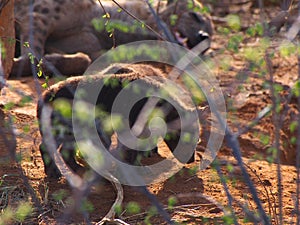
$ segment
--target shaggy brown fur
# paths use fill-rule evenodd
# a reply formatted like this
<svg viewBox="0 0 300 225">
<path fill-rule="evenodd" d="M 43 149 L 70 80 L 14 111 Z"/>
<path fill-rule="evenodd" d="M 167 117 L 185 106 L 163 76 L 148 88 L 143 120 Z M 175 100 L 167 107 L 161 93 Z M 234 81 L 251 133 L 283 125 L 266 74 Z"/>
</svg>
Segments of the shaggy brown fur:
<svg viewBox="0 0 300 225">
<path fill-rule="evenodd" d="M 149 99 L 148 94 L 152 91 L 160 91 L 167 86 L 167 75 L 160 70 L 150 65 L 140 64 L 135 64 L 131 65 L 125 64 L 117 64 L 108 68 L 97 75 L 72 77 L 64 81 L 58 83 L 50 87 L 43 95 L 42 101 L 38 103 L 37 114 L 40 121 L 41 119 L 41 112 L 45 104 L 51 105 L 54 110 L 52 117 L 52 127 L 57 146 L 62 145 L 61 153 L 65 160 L 72 170 L 77 171 L 82 167 L 76 162 L 75 151 L 75 141 L 72 128 L 72 118 L 62 116 L 59 110 L 54 107 L 57 100 L 62 100 L 71 105 L 73 102 L 75 91 L 79 84 L 86 92 L 83 99 L 86 102 L 92 102 L 91 97 L 94 91 L 99 89 L 99 85 L 104 85 L 98 96 L 96 104 L 105 114 L 110 116 L 113 105 L 121 91 L 124 91 L 123 95 L 130 99 L 138 94 L 143 97 L 130 108 L 129 121 L 129 128 L 134 125 L 143 107 Z M 184 113 L 184 118 L 197 110 L 185 90 L 178 92 L 173 89 L 167 89 L 167 93 L 163 92 L 164 96 L 168 96 L 172 101 L 171 103 L 163 99 L 159 100 L 155 105 L 155 110 L 162 110 L 164 119 L 167 125 L 167 133 L 164 140 L 172 152 L 177 146 L 183 133 L 188 129 L 198 129 L 198 120 L 194 121 L 188 121 L 188 128 L 181 127 L 181 117 L 179 118 L 180 111 Z M 41 152 L 45 165 L 45 172 L 50 177 L 58 177 L 60 174 L 43 143 L 41 146 Z M 107 149 L 109 149 L 111 144 L 111 139 L 114 132 L 107 130 L 103 122 L 105 117 L 98 117 L 96 121 L 99 136 Z M 117 152 L 115 156 L 120 159 L 132 164 L 137 162 L 137 151 L 128 148 L 123 146 L 123 153 Z M 191 134 L 190 142 L 184 143 L 184 149 L 194 149 L 199 137 L 199 133 L 195 134 Z M 194 156 L 188 159 L 185 152 L 180 151 L 175 154 L 175 157 L 182 162 L 190 162 L 194 161 Z M 122 118 L 127 118 L 122 109 L 127 110 L 129 102 L 123 101 L 121 111 L 113 112 L 123 116 Z M 137 80 L 140 82 L 139 85 L 124 88 L 124 85 Z M 149 131 L 146 124 L 141 134 L 141 137 L 149 135 Z M 87 125 L 83 124 L 83 132 Z M 117 130 L 117 135 L 122 131 Z M 42 130 L 40 135 L 44 136 Z M 146 89 L 143 84 L 147 85 Z"/>
<path fill-rule="evenodd" d="M 23 76 L 32 73 L 27 54 L 31 52 L 39 59 L 45 56 L 45 61 L 48 60 L 60 71 L 65 75 L 72 75 L 77 74 L 86 69 L 87 60 L 83 56 L 82 63 L 78 61 L 78 56 L 73 65 L 81 66 L 78 72 L 76 67 L 72 72 L 72 64 L 59 64 L 55 57 L 63 57 L 56 55 L 47 58 L 47 54 L 57 53 L 60 54 L 73 54 L 79 52 L 88 55 L 92 61 L 99 56 L 103 50 L 108 50 L 114 45 L 118 45 L 134 41 L 143 40 L 151 40 L 158 39 L 157 35 L 138 24 L 133 18 L 123 11 L 120 12 L 118 7 L 111 1 L 102 1 L 105 12 L 97 0 L 35 0 L 33 6 L 29 7 L 29 0 L 15 0 L 16 29 L 20 36 L 21 42 L 20 44 L 21 48 L 20 57 L 16 59 L 11 75 L 20 75 L 19 70 Z M 187 42 L 184 44 L 191 48 L 212 34 L 212 26 L 210 20 L 206 17 L 197 12 L 191 7 L 188 0 L 180 0 L 161 8 L 160 16 L 163 19 L 175 36 L 180 36 L 181 41 Z M 156 26 L 156 20 L 154 19 L 144 1 L 140 0 L 118 0 L 120 5 L 147 24 L 155 28 L 158 32 L 162 33 Z M 107 21 L 109 24 L 122 23 L 123 27 L 135 27 L 135 29 L 127 31 L 114 30 L 113 39 L 106 30 L 105 24 Z M 99 20 L 97 23 L 101 30 L 96 30 L 92 23 L 95 19 Z M 106 11 L 110 15 L 109 19 L 103 17 Z M 22 46 L 24 42 L 29 42 L 29 47 Z M 196 7 L 199 4 L 194 3 Z M 176 19 L 173 15 L 176 14 Z"/>
</svg>

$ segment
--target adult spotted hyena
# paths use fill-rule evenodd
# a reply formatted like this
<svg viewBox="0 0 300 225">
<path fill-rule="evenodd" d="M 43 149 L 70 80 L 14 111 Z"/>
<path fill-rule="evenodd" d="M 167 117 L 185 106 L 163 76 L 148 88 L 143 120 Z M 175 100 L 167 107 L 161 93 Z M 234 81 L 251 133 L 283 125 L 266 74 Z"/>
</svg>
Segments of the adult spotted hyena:
<svg viewBox="0 0 300 225">
<path fill-rule="evenodd" d="M 90 63 L 104 51 L 118 45 L 130 42 L 144 40 L 153 40 L 166 38 L 157 24 L 156 18 L 150 13 L 149 9 L 143 0 L 118 0 L 119 6 L 111 1 L 101 1 L 102 5 L 96 0 L 15 0 L 16 32 L 20 41 L 19 57 L 15 59 L 13 69 L 11 75 L 27 75 L 31 74 L 31 67 L 28 53 L 33 54 L 38 60 L 43 58 L 43 69 L 48 73 L 52 69 L 51 64 L 64 75 L 73 75 L 83 73 Z M 164 6 L 159 6 L 159 15 L 173 35 L 177 39 L 178 43 L 184 45 L 190 49 L 205 39 L 210 39 L 212 32 L 212 25 L 208 17 L 200 13 L 201 6 L 197 1 L 183 0 L 178 1 L 169 1 Z M 146 24 L 154 29 L 156 33 L 147 28 L 142 24 Z M 140 20 L 133 19 L 132 15 Z M 120 6 L 125 10 L 120 10 Z"/>
</svg>

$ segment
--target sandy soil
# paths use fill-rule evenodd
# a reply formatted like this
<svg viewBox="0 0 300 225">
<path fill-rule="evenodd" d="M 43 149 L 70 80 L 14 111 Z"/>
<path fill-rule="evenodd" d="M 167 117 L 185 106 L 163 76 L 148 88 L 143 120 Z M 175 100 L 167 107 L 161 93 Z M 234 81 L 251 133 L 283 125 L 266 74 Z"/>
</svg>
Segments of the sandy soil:
<svg viewBox="0 0 300 225">
<path fill-rule="evenodd" d="M 1 122 L 8 140 L 0 139 L 0 145 L 1 166 L 0 173 L 0 210 L 5 210 L 8 206 L 14 208 L 21 202 L 30 200 L 35 208 L 32 213 L 23 224 L 57 224 L 57 219 L 64 219 L 64 224 L 85 224 L 84 219 L 79 212 L 67 218 L 63 217 L 72 198 L 72 191 L 64 178 L 58 181 L 46 178 L 43 169 L 43 164 L 38 147 L 40 139 L 36 115 L 37 90 L 43 81 L 36 82 L 30 77 L 27 78 L 12 79 L 8 81 L 10 89 L 4 88 L 0 97 L 1 113 Z M 242 31 L 225 35 L 218 31 L 215 35 L 210 53 L 215 66 L 213 69 L 219 81 L 226 99 L 229 126 L 233 131 L 237 131 L 244 127 L 257 117 L 259 112 L 271 103 L 271 94 L 269 89 L 265 88 L 269 75 L 260 75 L 259 71 L 251 70 L 243 55 L 224 49 L 230 37 L 237 34 L 244 35 L 249 24 L 254 24 L 260 20 L 257 8 L 250 11 L 240 14 L 243 26 Z M 155 184 L 148 187 L 149 191 L 153 193 L 169 214 L 171 218 L 177 222 L 185 224 L 224 224 L 224 215 L 228 208 L 228 198 L 214 165 L 198 172 L 193 169 L 199 161 L 199 156 L 198 161 L 191 165 L 187 166 L 177 174 L 164 182 Z M 268 150 L 275 138 L 276 126 L 271 116 L 267 116 L 246 133 L 242 134 L 239 138 L 244 164 L 255 186 L 264 209 L 274 224 L 278 223 L 280 208 L 277 175 L 278 164 L 272 162 L 272 153 Z M 294 135 L 291 131 L 289 126 L 298 114 L 297 100 L 293 98 L 289 105 L 285 102 L 292 86 L 297 79 L 297 56 L 282 57 L 276 52 L 271 60 L 275 81 L 285 88 L 279 93 L 282 98 L 282 106 L 287 108 L 281 129 L 279 129 L 282 160 L 281 168 L 282 214 L 285 223 L 296 223 L 295 211 L 297 170 L 295 166 L 296 148 L 290 139 Z M 226 177 L 228 188 L 234 200 L 232 205 L 240 223 L 247 223 L 247 218 L 244 212 L 246 208 L 253 211 L 257 209 L 241 171 L 231 149 L 224 142 L 217 157 L 222 172 Z M 153 213 L 152 205 L 145 195 L 136 188 L 124 186 L 124 194 L 123 212 L 118 217 L 130 224 L 146 224 L 147 217 L 154 224 L 167 224 L 162 217 Z M 97 222 L 107 213 L 114 201 L 116 194 L 111 184 L 103 182 L 96 185 L 88 196 L 88 201 L 93 206 L 90 215 L 91 221 Z M 11 154 L 6 145 L 11 140 L 9 146 L 13 146 L 11 130 L 13 129 L 16 135 L 16 153 L 19 164 L 9 159 Z M 240 48 L 245 47 L 257 48 L 261 37 L 249 37 L 240 44 Z M 206 146 L 208 125 L 204 127 L 203 140 L 197 151 L 198 157 Z M 284 38 L 280 34 L 271 40 L 271 49 L 276 50 Z M 130 202 L 136 202 L 140 207 L 140 211 L 132 213 L 125 209 Z M 22 105 L 22 99 L 16 90 L 21 91 L 33 100 Z M 162 157 L 156 155 L 151 158 L 146 159 L 148 164 Z M 13 122 L 13 127 L 4 126 L 10 117 Z M 219 22 L 215 24 L 216 30 L 225 25 Z M 173 197 L 177 200 L 171 208 L 170 202 Z M 166 147 L 161 146 L 160 152 L 167 151 Z M 274 7 L 270 12 L 275 12 L 280 9 Z M 225 70 L 223 65 L 224 61 L 227 62 Z M 11 105 L 8 109 L 3 106 Z"/>
</svg>

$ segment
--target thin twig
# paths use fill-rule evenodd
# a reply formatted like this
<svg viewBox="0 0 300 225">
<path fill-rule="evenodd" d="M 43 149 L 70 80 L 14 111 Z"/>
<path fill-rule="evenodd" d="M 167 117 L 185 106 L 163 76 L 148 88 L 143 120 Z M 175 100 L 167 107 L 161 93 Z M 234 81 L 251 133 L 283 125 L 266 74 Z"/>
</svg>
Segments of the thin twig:
<svg viewBox="0 0 300 225">
<path fill-rule="evenodd" d="M 175 225 L 176 224 L 172 221 L 170 216 L 157 199 L 156 196 L 149 192 L 149 191 L 146 186 L 141 186 L 143 187 L 139 187 L 139 189 L 150 201 L 156 208 L 157 209 L 159 214 L 163 217 L 166 222 L 171 225 Z"/>
<path fill-rule="evenodd" d="M 170 30 L 169 30 L 167 26 L 159 17 L 153 8 L 149 1 L 150 0 L 144 0 L 148 6 L 148 7 L 150 10 L 150 11 L 154 17 L 158 26 L 159 29 L 162 30 L 166 37 L 168 41 L 175 43 L 177 43 L 177 42 Z"/>
<path fill-rule="evenodd" d="M 271 98 L 273 105 L 272 111 L 273 121 L 275 128 L 275 138 L 273 146 L 277 152 L 276 156 L 277 164 L 277 184 L 278 198 L 279 218 L 279 224 L 283 224 L 283 214 L 282 193 L 282 189 L 281 185 L 282 185 L 281 164 L 280 140 L 280 119 L 279 115 L 277 111 L 279 102 L 278 98 L 279 98 L 276 93 L 274 83 L 274 77 L 272 63 L 270 59 L 270 57 L 266 51 L 265 57 L 268 73 L 270 77 L 270 83 L 271 81 L 270 88 Z"/>
<path fill-rule="evenodd" d="M 221 170 L 219 163 L 217 161 L 216 165 L 216 169 L 218 174 L 220 178 L 221 184 L 222 184 L 226 194 L 226 196 L 228 200 L 228 205 L 232 215 L 234 221 L 233 221 L 236 225 L 238 224 L 237 219 L 235 215 L 235 212 L 233 208 L 233 198 L 230 192 L 227 184 L 225 178 L 222 173 Z"/>
<path fill-rule="evenodd" d="M 117 1 L 113 0 L 112 0 L 116 5 L 130 16 L 134 19 L 140 23 L 145 25 L 145 27 L 146 27 L 151 31 L 158 37 L 162 40 L 165 40 L 165 38 L 157 32 L 150 26 L 148 24 L 141 20 L 131 13 L 126 9 L 120 5 Z"/>
<path fill-rule="evenodd" d="M 108 11 L 106 11 L 104 6 L 101 1 L 102 0 L 98 0 L 99 3 L 106 17 L 104 18 L 107 18 L 109 20 L 111 19 L 109 13 L 106 12 Z M 114 49 L 116 46 L 116 44 L 115 33 L 113 29 L 112 32 L 110 34 L 113 41 L 113 44 L 112 45 Z"/>
<path fill-rule="evenodd" d="M 251 168 L 252 167 L 246 164 L 244 164 L 245 166 L 246 167 L 252 172 L 261 184 L 265 191 L 268 202 L 269 207 L 269 211 L 270 215 L 272 213 L 277 222 L 276 224 L 278 224 L 278 220 L 276 214 L 276 209 L 272 205 L 270 197 L 268 191 L 260 177 L 256 172 L 255 170 Z M 270 191 L 273 198 L 274 200 L 274 194 Z"/>
<path fill-rule="evenodd" d="M 298 115 L 297 137 L 296 150 L 296 167 L 297 171 L 296 190 L 296 202 L 295 206 L 296 214 L 296 218 L 297 224 L 300 224 L 300 211 L 299 207 L 300 203 L 299 204 L 300 190 L 300 112 Z M 298 58 L 297 56 L 298 64 L 298 82 L 300 82 L 300 55 L 298 52 Z M 300 0 L 298 3 L 298 19 L 300 16 Z M 298 108 L 299 110 L 300 104 L 300 94 L 297 98 Z"/>
<path fill-rule="evenodd" d="M 10 0 L 1 0 L 0 3 L 0 15 L 2 11 L 2 10 L 7 4 L 9 1 Z"/>
<path fill-rule="evenodd" d="M 17 166 L 17 168 L 25 186 L 27 189 L 31 197 L 36 209 L 37 209 L 40 214 L 41 214 L 43 209 L 42 206 L 42 205 L 38 197 L 37 196 L 35 191 L 30 183 L 29 179 L 28 178 L 25 174 L 23 169 L 20 163 L 18 161 Z"/>
<path fill-rule="evenodd" d="M 237 137 L 237 136 L 232 134 L 228 127 L 226 127 L 226 131 L 225 138 L 227 142 L 227 145 L 233 150 L 233 154 L 236 159 L 238 163 L 238 165 L 241 170 L 243 176 L 245 180 L 245 182 L 249 188 L 251 194 L 256 205 L 257 205 L 258 211 L 264 224 L 270 224 L 269 218 L 266 214 L 265 210 L 263 209 L 262 204 L 259 198 L 255 187 L 251 179 L 244 166 L 244 163 L 242 159 L 239 143 Z"/>
<path fill-rule="evenodd" d="M 257 117 L 253 120 L 247 125 L 242 129 L 239 130 L 237 134 L 239 136 L 246 133 L 256 125 L 265 117 L 271 112 L 272 108 L 271 106 L 268 106 L 266 107 L 262 110 L 260 112 Z"/>
</svg>

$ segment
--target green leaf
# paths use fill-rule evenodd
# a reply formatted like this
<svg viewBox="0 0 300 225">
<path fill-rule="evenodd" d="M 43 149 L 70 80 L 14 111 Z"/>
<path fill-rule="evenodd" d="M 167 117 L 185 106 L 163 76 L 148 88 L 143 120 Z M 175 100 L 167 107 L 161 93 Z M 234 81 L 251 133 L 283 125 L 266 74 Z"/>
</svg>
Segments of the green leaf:
<svg viewBox="0 0 300 225">
<path fill-rule="evenodd" d="M 89 201 L 85 200 L 81 202 L 81 204 L 80 208 L 81 212 L 88 212 L 90 213 L 94 211 L 94 207 L 92 203 Z"/>
<path fill-rule="evenodd" d="M 55 201 L 60 201 L 62 200 L 67 196 L 68 192 L 66 190 L 62 189 L 59 190 L 53 193 L 53 195 L 52 195 Z"/>
<path fill-rule="evenodd" d="M 230 163 L 228 163 L 226 167 L 227 167 L 228 172 L 233 172 L 234 170 L 234 168 L 232 164 Z"/>
<path fill-rule="evenodd" d="M 297 97 L 299 97 L 300 95 L 300 81 L 298 80 L 297 80 L 294 85 L 292 90 L 294 95 Z"/>
<path fill-rule="evenodd" d="M 23 96 L 20 102 L 20 105 L 23 106 L 27 103 L 33 102 L 31 101 L 33 100 L 31 96 Z"/>
<path fill-rule="evenodd" d="M 284 41 L 280 44 L 279 49 L 280 55 L 284 57 L 288 57 L 295 53 L 297 49 L 297 47 L 291 42 L 287 40 Z"/>
<path fill-rule="evenodd" d="M 174 14 L 173 13 L 170 17 L 170 22 L 171 26 L 175 26 L 178 19 L 178 15 Z"/>
<path fill-rule="evenodd" d="M 274 85 L 273 83 L 273 86 L 276 93 L 277 91 L 277 93 L 282 91 L 283 90 L 283 86 L 280 84 L 275 83 Z"/>
<path fill-rule="evenodd" d="M 37 72 L 37 76 L 40 77 L 44 76 L 43 75 L 43 74 L 42 70 L 38 70 Z"/>
<path fill-rule="evenodd" d="M 262 36 L 264 33 L 264 28 L 262 24 L 261 23 L 257 23 L 255 26 L 256 32 L 259 36 Z"/>
<path fill-rule="evenodd" d="M 23 46 L 29 48 L 30 47 L 29 42 L 25 42 L 24 41 Z"/>
<path fill-rule="evenodd" d="M 110 19 L 110 14 L 108 13 L 105 14 L 101 17 L 105 18 Z"/>
<path fill-rule="evenodd" d="M 270 137 L 266 135 L 261 135 L 260 138 L 261 143 L 264 145 L 268 145 L 270 142 Z"/>
<path fill-rule="evenodd" d="M 236 53 L 238 52 L 240 43 L 242 42 L 243 38 L 243 36 L 239 35 L 235 35 L 231 37 L 230 38 L 228 42 L 228 46 L 227 44 L 228 49 Z"/>
<path fill-rule="evenodd" d="M 123 210 L 121 205 L 116 205 L 114 209 L 115 213 L 120 216 L 121 215 Z"/>
<path fill-rule="evenodd" d="M 223 216 L 222 219 L 225 225 L 226 223 L 226 225 L 229 224 L 227 225 L 231 224 L 234 224 L 234 217 L 231 215 L 225 215 L 227 216 Z"/>
<path fill-rule="evenodd" d="M 58 98 L 60 99 L 57 99 L 53 101 L 53 105 L 54 109 L 61 113 L 62 116 L 66 118 L 71 118 L 72 116 L 72 106 L 70 102 L 66 99 Z"/>
<path fill-rule="evenodd" d="M 227 16 L 226 15 L 226 20 L 227 24 L 231 29 L 235 31 L 239 31 L 241 27 L 241 22 L 239 17 L 240 16 L 231 14 Z"/>
<path fill-rule="evenodd" d="M 11 110 L 15 105 L 15 103 L 11 102 L 9 102 L 5 104 L 4 107 L 5 110 Z"/>
<path fill-rule="evenodd" d="M 147 215 L 144 220 L 144 223 L 147 225 L 152 225 L 151 220 L 150 222 L 151 217 L 155 216 L 156 214 L 157 216 L 157 208 L 152 206 L 152 208 L 151 206 L 147 213 Z"/>
<path fill-rule="evenodd" d="M 48 87 L 48 84 L 47 83 L 43 83 L 41 86 L 45 89 L 49 88 Z"/>
<path fill-rule="evenodd" d="M 168 198 L 168 208 L 169 210 L 173 209 L 174 205 L 178 202 L 176 197 L 174 196 L 172 196 Z"/>
<path fill-rule="evenodd" d="M 121 115 L 119 114 L 114 113 L 114 114 L 109 115 L 102 119 L 103 127 L 104 131 L 109 133 L 115 131 L 119 131 L 123 129 L 124 127 L 124 125 L 123 120 Z"/>
<path fill-rule="evenodd" d="M 219 27 L 218 26 L 217 31 L 224 35 L 229 35 L 230 34 L 230 30 L 228 28 L 224 27 Z"/>
<path fill-rule="evenodd" d="M 295 145 L 297 142 L 297 138 L 294 136 L 293 135 L 290 139 L 291 144 Z"/>
<path fill-rule="evenodd" d="M 192 0 L 188 0 L 187 4 L 187 8 L 188 10 L 192 10 L 194 7 L 194 2 Z"/>
<path fill-rule="evenodd" d="M 252 37 L 254 37 L 256 34 L 256 29 L 254 27 L 250 27 L 246 30 L 246 34 Z"/>
<path fill-rule="evenodd" d="M 197 166 L 195 166 L 191 168 L 188 170 L 189 175 L 193 176 L 197 174 L 196 173 L 199 171 L 199 167 Z"/>
<path fill-rule="evenodd" d="M 192 137 L 191 139 L 191 134 L 186 132 L 184 133 L 183 133 L 182 137 L 182 141 L 185 143 L 190 143 L 192 140 L 191 141 Z"/>
<path fill-rule="evenodd" d="M 129 215 L 130 214 L 136 214 L 140 212 L 141 210 L 141 209 L 138 203 L 132 201 L 128 203 L 126 207 L 126 209 Z"/>
<path fill-rule="evenodd" d="M 104 21 L 103 19 L 96 18 L 91 21 L 91 22 L 93 26 L 96 31 L 101 32 L 104 30 L 105 30 L 105 26 Z"/>
<path fill-rule="evenodd" d="M 1 211 L 0 221 L 0 225 L 13 224 L 12 222 L 15 216 L 13 209 L 11 207 L 7 207 L 2 210 L 4 211 Z"/>
<path fill-rule="evenodd" d="M 290 125 L 289 126 L 290 130 L 292 133 L 295 132 L 298 126 L 298 121 L 292 121 Z"/>
<path fill-rule="evenodd" d="M 211 12 L 210 8 L 207 6 L 202 6 L 204 7 L 200 8 L 199 12 L 203 14 L 210 14 Z"/>
<path fill-rule="evenodd" d="M 227 71 L 231 68 L 231 64 L 233 60 L 231 56 L 226 56 L 226 55 L 221 59 L 220 64 L 220 68 L 225 71 Z"/>
<path fill-rule="evenodd" d="M 28 53 L 28 56 L 30 60 L 31 65 L 32 64 L 34 64 L 34 60 L 35 58 L 33 54 L 32 53 Z"/>
<path fill-rule="evenodd" d="M 16 212 L 16 218 L 19 222 L 23 222 L 26 218 L 27 217 L 33 212 L 33 209 L 31 204 L 27 202 L 23 202 L 25 203 L 20 203 L 20 204 L 17 209 Z"/>
<path fill-rule="evenodd" d="M 182 76 L 182 77 L 184 84 L 189 91 L 189 92 L 192 96 L 191 95 L 193 102 L 195 102 L 196 104 L 200 104 L 206 100 L 206 98 L 200 87 L 191 76 L 185 73 Z M 176 89 L 174 87 L 173 89 L 175 90 L 169 89 L 173 92 L 168 92 L 171 93 L 175 93 Z M 177 89 L 178 94 L 180 94 L 180 93 Z"/>
</svg>

